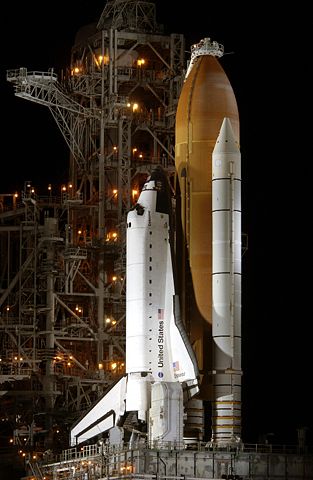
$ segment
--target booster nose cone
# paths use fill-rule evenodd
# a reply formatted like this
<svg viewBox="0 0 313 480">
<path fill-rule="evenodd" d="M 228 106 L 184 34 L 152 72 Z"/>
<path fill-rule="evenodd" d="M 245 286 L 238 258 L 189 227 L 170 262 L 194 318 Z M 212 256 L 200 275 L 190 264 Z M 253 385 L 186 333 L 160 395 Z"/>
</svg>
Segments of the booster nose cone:
<svg viewBox="0 0 313 480">
<path fill-rule="evenodd" d="M 231 122 L 229 118 L 224 118 L 217 140 L 212 153 L 212 179 L 229 177 L 230 173 L 237 179 L 241 179 L 241 170 L 240 151 L 239 146 L 234 134 Z"/>
<path fill-rule="evenodd" d="M 213 150 L 213 154 L 218 154 L 239 153 L 239 147 L 234 135 L 230 119 L 228 118 L 224 118 L 215 146 Z"/>
</svg>

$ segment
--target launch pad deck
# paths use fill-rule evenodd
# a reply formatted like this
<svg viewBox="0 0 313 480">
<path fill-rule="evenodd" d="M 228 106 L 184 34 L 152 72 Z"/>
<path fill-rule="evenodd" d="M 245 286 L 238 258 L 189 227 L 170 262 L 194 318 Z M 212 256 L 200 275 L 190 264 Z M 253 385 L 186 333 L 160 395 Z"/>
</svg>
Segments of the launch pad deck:
<svg viewBox="0 0 313 480">
<path fill-rule="evenodd" d="M 199 442 L 188 449 L 179 449 L 174 444 L 148 448 L 145 444 L 132 449 L 128 444 L 124 445 L 107 446 L 98 442 L 97 444 L 65 450 L 57 458 L 43 458 L 42 461 L 30 462 L 28 466 L 36 478 L 48 478 L 52 480 L 68 480 L 72 479 L 83 480 L 122 479 L 169 479 L 173 480 L 246 479 L 260 480 L 270 479 L 290 480 L 313 479 L 313 453 L 295 446 L 262 445 L 254 444 L 241 444 L 236 447 L 216 448 L 210 444 Z"/>
</svg>

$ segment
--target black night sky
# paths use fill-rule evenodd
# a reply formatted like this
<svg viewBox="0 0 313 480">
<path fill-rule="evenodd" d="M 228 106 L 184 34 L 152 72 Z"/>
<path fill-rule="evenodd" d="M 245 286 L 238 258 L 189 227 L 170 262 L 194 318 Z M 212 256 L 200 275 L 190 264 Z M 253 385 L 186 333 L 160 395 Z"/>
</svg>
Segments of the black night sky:
<svg viewBox="0 0 313 480">
<path fill-rule="evenodd" d="M 312 242 L 311 223 L 313 203 L 311 137 L 307 130 L 311 124 L 312 96 L 307 93 L 313 84 L 309 70 L 312 54 L 308 37 L 313 30 L 308 9 L 299 3 L 273 11 L 274 2 L 190 2 L 157 0 L 158 22 L 164 24 L 166 33 L 184 33 L 187 47 L 208 36 L 224 45 L 226 54 L 220 61 L 232 84 L 238 103 L 241 129 L 243 225 L 243 232 L 248 235 L 248 249 L 243 258 L 243 310 L 242 321 L 243 343 L 243 440 L 248 443 L 260 440 L 260 435 L 272 433 L 276 443 L 297 443 L 297 427 L 308 427 L 308 440 L 313 444 L 312 373 L 313 362 L 312 307 Z M 36 0 L 31 2 L 5 2 L 1 8 L 1 159 L 0 194 L 22 189 L 25 180 L 30 180 L 45 192 L 47 184 L 66 180 L 68 169 L 68 150 L 47 108 L 14 97 L 13 89 L 5 80 L 7 69 L 23 67 L 44 71 L 53 66 L 58 74 L 69 64 L 70 52 L 77 30 L 85 24 L 98 20 L 105 4 L 104 0 L 68 0 L 49 3 Z"/>
</svg>

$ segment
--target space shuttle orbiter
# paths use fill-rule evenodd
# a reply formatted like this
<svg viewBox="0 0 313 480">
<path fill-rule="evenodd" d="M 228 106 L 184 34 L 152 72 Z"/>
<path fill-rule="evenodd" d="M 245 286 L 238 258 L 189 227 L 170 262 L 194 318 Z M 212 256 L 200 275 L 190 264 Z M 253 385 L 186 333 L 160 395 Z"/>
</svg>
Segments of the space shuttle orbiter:
<svg viewBox="0 0 313 480">
<path fill-rule="evenodd" d="M 122 433 L 127 418 L 131 413 L 133 430 L 146 433 L 150 441 L 155 442 L 173 441 L 179 444 L 183 442 L 183 416 L 184 404 L 198 392 L 198 369 L 194 353 L 180 318 L 179 309 L 179 300 L 175 287 L 174 258 L 171 223 L 172 219 L 171 198 L 167 175 L 161 167 L 156 167 L 144 185 L 137 203 L 127 216 L 126 271 L 126 374 L 71 428 L 71 446 L 76 445 L 104 432 L 118 430 Z"/>
</svg>

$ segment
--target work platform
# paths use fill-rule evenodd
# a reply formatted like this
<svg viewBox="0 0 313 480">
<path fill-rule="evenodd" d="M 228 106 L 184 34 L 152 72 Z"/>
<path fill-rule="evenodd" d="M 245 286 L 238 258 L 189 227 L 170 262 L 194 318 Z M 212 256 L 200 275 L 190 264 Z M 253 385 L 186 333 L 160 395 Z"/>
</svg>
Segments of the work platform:
<svg viewBox="0 0 313 480">
<path fill-rule="evenodd" d="M 174 443 L 156 447 L 141 445 L 131 448 L 129 444 L 123 445 L 107 446 L 98 442 L 97 444 L 65 450 L 58 457 L 44 458 L 40 461 L 29 462 L 28 467 L 33 476 L 25 478 L 35 478 L 54 480 L 74 480 L 135 479 L 207 480 L 211 479 L 296 480 L 313 479 L 313 451 L 300 451 L 299 447 L 291 446 L 244 444 L 223 449 L 214 447 L 210 444 L 199 442 L 188 449 L 177 449 Z"/>
</svg>

